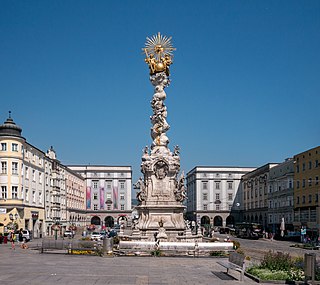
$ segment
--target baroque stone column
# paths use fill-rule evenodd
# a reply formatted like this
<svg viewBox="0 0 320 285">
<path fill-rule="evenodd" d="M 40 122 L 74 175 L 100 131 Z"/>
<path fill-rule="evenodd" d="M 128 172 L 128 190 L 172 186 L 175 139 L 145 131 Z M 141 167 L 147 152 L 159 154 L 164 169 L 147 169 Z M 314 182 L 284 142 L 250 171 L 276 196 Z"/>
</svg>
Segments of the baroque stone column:
<svg viewBox="0 0 320 285">
<path fill-rule="evenodd" d="M 168 38 L 160 35 L 160 32 L 157 36 L 153 36 L 151 39 L 147 38 L 147 42 L 144 50 L 146 54 L 145 62 L 149 65 L 150 73 L 150 81 L 154 88 L 154 93 L 151 102 L 153 113 L 150 117 L 152 126 L 151 131 L 152 145 L 144 148 L 142 156 L 141 171 L 143 175 L 134 186 L 139 190 L 137 197 L 139 204 L 136 208 L 139 215 L 139 219 L 135 229 L 139 229 L 141 235 L 149 240 L 153 240 L 159 233 L 159 228 L 164 239 L 167 235 L 168 242 L 177 240 L 177 236 L 183 234 L 185 230 L 185 225 L 183 214 L 185 207 L 182 203 L 186 198 L 186 193 L 184 184 L 184 173 L 179 176 L 180 168 L 180 155 L 178 146 L 171 152 L 168 146 L 169 140 L 166 133 L 170 127 L 167 121 L 167 108 L 164 102 L 166 98 L 165 88 L 169 85 L 169 67 L 172 63 L 172 57 L 171 52 L 173 48 Z"/>
</svg>

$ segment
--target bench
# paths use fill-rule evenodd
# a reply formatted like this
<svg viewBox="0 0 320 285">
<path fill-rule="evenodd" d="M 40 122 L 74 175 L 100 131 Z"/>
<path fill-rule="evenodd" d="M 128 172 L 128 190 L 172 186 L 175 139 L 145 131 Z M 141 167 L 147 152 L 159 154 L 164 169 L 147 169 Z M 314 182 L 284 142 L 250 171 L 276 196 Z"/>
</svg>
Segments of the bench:
<svg viewBox="0 0 320 285">
<path fill-rule="evenodd" d="M 240 281 L 243 281 L 243 278 L 245 270 L 245 261 L 244 263 L 245 256 L 236 252 L 232 252 L 229 256 L 228 261 L 218 261 L 217 263 L 222 266 L 226 268 L 227 268 L 227 274 L 229 273 L 229 269 L 232 269 L 236 271 L 240 272 Z"/>
</svg>

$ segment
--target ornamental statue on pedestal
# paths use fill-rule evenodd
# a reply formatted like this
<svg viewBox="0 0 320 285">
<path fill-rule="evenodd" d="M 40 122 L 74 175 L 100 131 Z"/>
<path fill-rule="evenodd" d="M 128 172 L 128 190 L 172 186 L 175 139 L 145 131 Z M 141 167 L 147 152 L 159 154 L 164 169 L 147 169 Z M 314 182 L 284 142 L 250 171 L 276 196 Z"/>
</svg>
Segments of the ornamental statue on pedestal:
<svg viewBox="0 0 320 285">
<path fill-rule="evenodd" d="M 173 56 L 172 52 L 176 49 L 171 45 L 171 39 L 159 33 L 147 39 L 144 49 L 145 61 L 149 65 L 150 75 L 150 81 L 154 88 L 154 93 L 151 102 L 153 113 L 150 117 L 152 126 L 151 132 L 152 143 L 150 149 L 147 145 L 143 151 L 142 157 L 141 170 L 143 176 L 134 184 L 134 188 L 138 190 L 137 197 L 139 204 L 136 208 L 139 214 L 139 219 L 136 228 L 140 230 L 143 236 L 152 239 L 159 230 L 159 222 L 161 225 L 161 231 L 165 231 L 169 240 L 176 240 L 176 236 L 183 234 L 185 227 L 185 223 L 183 217 L 183 212 L 185 208 L 182 204 L 186 197 L 186 193 L 184 183 L 184 173 L 178 178 L 180 170 L 180 150 L 177 145 L 172 153 L 168 147 L 169 141 L 166 132 L 171 128 L 167 121 L 167 108 L 164 102 L 166 98 L 165 88 L 169 86 L 170 82 L 169 75 L 170 75 L 169 68 L 173 61 Z"/>
</svg>

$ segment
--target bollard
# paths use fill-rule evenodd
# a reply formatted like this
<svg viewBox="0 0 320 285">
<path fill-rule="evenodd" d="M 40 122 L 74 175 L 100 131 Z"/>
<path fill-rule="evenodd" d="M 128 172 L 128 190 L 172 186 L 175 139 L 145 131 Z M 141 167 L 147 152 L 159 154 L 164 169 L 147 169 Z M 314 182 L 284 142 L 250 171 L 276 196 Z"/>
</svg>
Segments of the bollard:
<svg viewBox="0 0 320 285">
<path fill-rule="evenodd" d="M 307 281 L 311 279 L 311 284 L 315 284 L 315 278 L 316 260 L 316 255 L 313 253 L 305 253 L 304 264 L 305 282 L 307 285 Z"/>
</svg>

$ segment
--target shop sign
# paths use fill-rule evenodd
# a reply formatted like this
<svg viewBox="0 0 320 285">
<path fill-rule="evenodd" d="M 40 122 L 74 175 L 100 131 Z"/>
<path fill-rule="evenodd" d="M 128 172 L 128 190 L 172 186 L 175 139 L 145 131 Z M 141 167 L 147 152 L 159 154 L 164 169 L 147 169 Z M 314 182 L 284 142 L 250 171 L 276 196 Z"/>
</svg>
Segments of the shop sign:
<svg viewBox="0 0 320 285">
<path fill-rule="evenodd" d="M 0 214 L 6 214 L 7 213 L 7 209 L 5 208 L 0 208 Z"/>
</svg>

